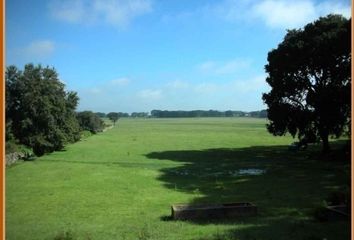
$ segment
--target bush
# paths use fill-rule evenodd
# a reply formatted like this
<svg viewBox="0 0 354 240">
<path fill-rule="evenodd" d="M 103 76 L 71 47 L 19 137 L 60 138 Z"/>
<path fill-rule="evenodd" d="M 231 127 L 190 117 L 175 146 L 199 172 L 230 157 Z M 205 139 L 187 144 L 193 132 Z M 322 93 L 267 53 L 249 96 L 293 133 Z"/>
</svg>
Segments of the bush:
<svg viewBox="0 0 354 240">
<path fill-rule="evenodd" d="M 5 144 L 5 148 L 6 154 L 15 153 L 22 153 L 25 155 L 25 159 L 27 159 L 35 155 L 32 150 L 32 149 L 24 145 L 18 144 L 16 141 L 12 140 L 11 141 L 7 141 Z"/>
<path fill-rule="evenodd" d="M 345 192 L 341 191 L 333 191 L 335 192 L 331 192 L 327 198 L 326 201 L 328 205 L 339 205 L 346 204 L 347 202 L 347 194 Z"/>
<path fill-rule="evenodd" d="M 91 111 L 85 111 L 77 113 L 77 118 L 82 132 L 83 131 L 89 131 L 94 134 L 103 131 L 104 127 L 104 123 L 101 118 L 99 118 L 96 114 Z"/>
<path fill-rule="evenodd" d="M 93 135 L 92 134 L 90 131 L 84 130 L 85 131 L 81 131 L 81 139 L 85 139 Z"/>
<path fill-rule="evenodd" d="M 6 154 L 15 153 L 15 152 L 19 152 L 20 146 L 13 141 L 7 141 L 5 145 L 5 150 Z"/>
<path fill-rule="evenodd" d="M 73 233 L 69 230 L 70 231 L 66 231 L 58 233 L 54 238 L 54 240 L 74 240 L 75 238 Z"/>
<path fill-rule="evenodd" d="M 324 206 L 319 206 L 314 210 L 313 215 L 315 219 L 321 222 L 324 222 L 328 220 L 327 213 L 327 208 Z"/>
</svg>

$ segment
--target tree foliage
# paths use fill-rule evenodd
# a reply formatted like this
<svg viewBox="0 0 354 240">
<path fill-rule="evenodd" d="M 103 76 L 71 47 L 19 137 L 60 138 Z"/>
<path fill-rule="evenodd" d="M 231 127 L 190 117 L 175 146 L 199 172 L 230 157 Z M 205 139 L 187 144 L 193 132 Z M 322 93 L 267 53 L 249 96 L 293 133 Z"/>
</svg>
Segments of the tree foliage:
<svg viewBox="0 0 354 240">
<path fill-rule="evenodd" d="M 271 50 L 268 54 L 268 64 L 264 67 L 268 75 L 266 81 L 272 87 L 271 91 L 263 95 L 263 100 L 268 106 L 268 117 L 270 121 L 267 127 L 270 132 L 275 135 L 284 135 L 287 131 L 294 137 L 301 139 L 314 135 L 322 140 L 324 152 L 329 150 L 328 136 L 340 137 L 350 124 L 350 96 L 351 76 L 350 72 L 351 60 L 351 21 L 339 15 L 328 15 L 308 24 L 302 29 L 290 30 L 276 49 Z"/>
<path fill-rule="evenodd" d="M 84 131 L 85 130 L 95 134 L 102 131 L 104 128 L 104 123 L 101 118 L 96 115 L 98 114 L 96 114 L 91 111 L 82 111 L 84 112 L 79 112 L 77 113 L 77 117 L 80 127 L 80 129 Z"/>
<path fill-rule="evenodd" d="M 66 143 L 77 141 L 79 138 L 79 126 L 75 116 L 75 109 L 78 103 L 79 99 L 75 92 L 65 91 L 65 85 L 59 81 L 57 71 L 53 68 L 45 67 L 44 69 L 41 65 L 35 66 L 32 64 L 26 64 L 23 71 L 18 70 L 15 66 L 11 66 L 7 67 L 5 75 L 6 83 L 6 120 L 7 140 L 13 137 L 17 139 L 20 143 L 31 147 L 36 155 L 40 155 L 57 150 L 62 149 Z"/>
<path fill-rule="evenodd" d="M 119 112 L 118 113 L 118 117 L 120 118 L 124 118 L 129 117 L 129 113 Z"/>
<path fill-rule="evenodd" d="M 113 121 L 114 126 L 116 122 L 119 118 L 119 113 L 115 112 L 111 112 L 107 114 L 107 117 L 112 121 Z"/>
<path fill-rule="evenodd" d="M 267 116 L 267 112 L 266 110 L 247 112 L 239 111 L 235 111 L 227 110 L 229 111 L 205 110 L 200 110 L 184 111 L 180 110 L 176 111 L 162 110 L 156 110 L 156 109 L 151 111 L 151 117 L 160 118 L 184 118 L 205 117 L 244 117 L 246 116 L 258 118 L 266 118 Z M 134 114 L 132 112 L 132 118 Z"/>
<path fill-rule="evenodd" d="M 131 115 L 131 117 L 136 118 L 147 118 L 149 116 L 148 112 L 132 112 Z"/>
<path fill-rule="evenodd" d="M 155 109 L 151 111 L 150 116 L 156 118 L 187 118 L 210 117 L 245 117 L 266 118 L 267 116 L 267 111 L 265 110 L 248 112 L 242 111 L 237 111 L 229 110 L 225 111 L 211 110 L 193 110 L 189 111 L 181 110 L 157 110 Z M 146 117 L 146 114 L 141 114 L 132 113 L 132 117 L 135 116 L 142 116 Z"/>
<path fill-rule="evenodd" d="M 106 113 L 100 112 L 95 112 L 96 115 L 101 118 L 105 118 L 106 117 Z"/>
</svg>

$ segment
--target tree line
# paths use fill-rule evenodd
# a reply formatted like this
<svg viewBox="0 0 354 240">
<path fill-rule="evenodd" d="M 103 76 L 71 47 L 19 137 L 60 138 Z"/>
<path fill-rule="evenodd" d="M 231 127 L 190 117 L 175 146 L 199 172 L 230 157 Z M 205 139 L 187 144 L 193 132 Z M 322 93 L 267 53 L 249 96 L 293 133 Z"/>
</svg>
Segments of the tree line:
<svg viewBox="0 0 354 240">
<path fill-rule="evenodd" d="M 179 111 L 157 110 L 152 110 L 151 113 L 151 117 L 160 118 L 177 118 L 210 117 L 245 117 L 266 118 L 267 116 L 267 111 L 265 110 L 248 112 L 238 111 L 234 111 L 230 110 L 226 111 L 208 110 L 199 110 L 185 111 L 177 110 Z"/>
<path fill-rule="evenodd" d="M 182 118 L 205 117 L 246 117 L 263 118 L 267 118 L 267 110 L 254 111 L 248 112 L 227 110 L 229 111 L 207 110 L 194 110 L 188 111 L 178 110 L 174 111 L 168 110 L 152 110 L 150 113 L 146 112 L 134 112 L 130 114 L 121 112 L 111 112 L 107 114 L 102 112 L 95 112 L 96 115 L 102 118 L 108 118 L 114 122 L 116 122 L 120 118 L 129 118 L 127 117 L 136 118 Z"/>
<path fill-rule="evenodd" d="M 98 112 L 96 114 L 103 118 L 106 117 L 110 118 L 111 119 L 116 117 L 119 118 L 131 117 L 135 118 L 137 117 L 144 118 L 149 117 L 149 113 L 147 112 L 132 112 L 131 114 L 123 112 L 111 112 L 107 114 L 106 113 Z"/>
</svg>

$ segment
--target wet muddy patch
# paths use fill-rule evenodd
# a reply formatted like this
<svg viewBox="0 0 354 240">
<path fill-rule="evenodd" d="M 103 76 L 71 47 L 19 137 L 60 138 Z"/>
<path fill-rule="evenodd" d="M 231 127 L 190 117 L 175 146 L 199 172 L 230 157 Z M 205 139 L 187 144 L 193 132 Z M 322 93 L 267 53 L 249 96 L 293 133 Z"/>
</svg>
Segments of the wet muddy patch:
<svg viewBox="0 0 354 240">
<path fill-rule="evenodd" d="M 201 177 L 213 176 L 217 177 L 218 176 L 228 177 L 249 176 L 253 176 L 262 175 L 266 173 L 266 169 L 254 168 L 245 168 L 233 170 L 217 171 L 213 171 L 212 172 L 210 168 L 207 168 L 204 172 L 189 170 L 181 170 L 175 169 L 166 171 L 170 174 L 181 176 L 203 176 Z"/>
</svg>

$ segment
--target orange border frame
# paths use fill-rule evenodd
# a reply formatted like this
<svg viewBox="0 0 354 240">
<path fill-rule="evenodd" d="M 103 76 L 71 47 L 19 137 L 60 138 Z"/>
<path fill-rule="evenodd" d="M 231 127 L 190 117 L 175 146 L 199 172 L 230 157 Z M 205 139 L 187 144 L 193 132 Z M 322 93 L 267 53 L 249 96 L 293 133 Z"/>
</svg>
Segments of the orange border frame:
<svg viewBox="0 0 354 240">
<path fill-rule="evenodd" d="M 0 115 L 1 116 L 0 127 L 0 154 L 3 160 L 0 169 L 1 169 L 0 186 L 0 195 L 1 193 L 0 200 L 1 212 L 0 233 L 1 239 L 5 239 L 5 181 L 5 125 L 5 83 L 4 79 L 5 75 L 4 73 L 5 63 L 5 36 L 4 38 L 5 30 L 5 0 L 2 0 L 0 4 L 1 31 L 1 36 L 0 40 L 1 44 L 1 54 L 0 67 L 1 71 L 0 90 L 1 94 Z"/>
<path fill-rule="evenodd" d="M 0 66 L 1 72 L 0 89 L 1 95 L 0 114 L 1 118 L 0 123 L 0 154 L 3 160 L 0 169 L 1 169 L 0 186 L 0 195 L 1 193 L 0 200 L 1 212 L 0 233 L 1 239 L 5 239 L 5 161 L 6 163 L 5 156 L 5 83 L 4 79 L 5 75 L 4 76 L 5 60 L 5 4 L 5 0 L 0 0 L 0 7 L 1 29 L 1 36 L 0 40 L 1 44 L 1 55 Z"/>
<path fill-rule="evenodd" d="M 351 83 L 351 137 L 350 135 L 351 143 L 351 220 L 351 239 L 354 239 L 354 231 L 353 233 L 354 225 L 354 209 L 353 211 L 354 206 L 353 199 L 354 201 L 354 196 L 353 192 L 354 188 L 353 189 L 354 183 L 353 179 L 354 169 L 353 162 L 354 157 L 353 146 L 354 148 L 353 136 L 354 130 L 353 128 L 354 126 L 352 118 L 354 110 L 353 104 L 353 100 L 354 88 L 353 83 Z M 354 11 L 353 2 L 351 1 L 352 6 L 351 7 L 351 56 L 353 56 L 353 50 L 354 44 L 353 37 L 354 39 L 353 26 L 354 26 L 353 21 L 353 15 Z M 351 81 L 353 77 L 353 72 L 354 68 L 353 59 L 351 59 Z"/>
</svg>

